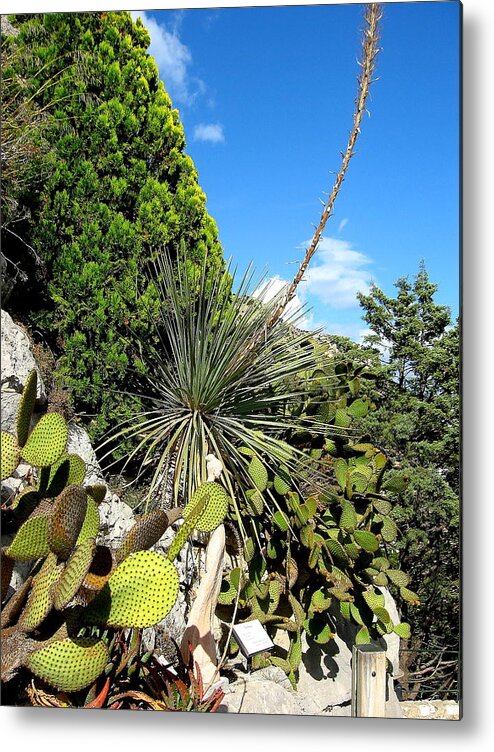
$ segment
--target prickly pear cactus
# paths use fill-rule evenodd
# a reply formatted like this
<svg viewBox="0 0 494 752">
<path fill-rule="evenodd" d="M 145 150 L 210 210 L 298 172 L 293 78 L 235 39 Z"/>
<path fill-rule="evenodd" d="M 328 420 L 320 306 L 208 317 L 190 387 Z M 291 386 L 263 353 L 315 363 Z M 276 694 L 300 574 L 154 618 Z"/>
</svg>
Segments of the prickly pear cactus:
<svg viewBox="0 0 494 752">
<path fill-rule="evenodd" d="M 140 551 L 130 555 L 116 568 L 106 584 L 86 610 L 83 619 L 88 624 L 98 624 L 116 627 L 145 627 L 154 625 L 163 619 L 172 608 L 178 595 L 179 581 L 177 571 L 172 563 L 159 554 L 151 551 Z"/>
<path fill-rule="evenodd" d="M 52 686 L 62 691 L 75 692 L 90 685 L 103 672 L 108 660 L 108 649 L 102 640 L 95 638 L 66 638 L 65 640 L 55 641 L 51 644 L 30 654 L 25 663 L 26 667 L 34 674 Z"/>
<path fill-rule="evenodd" d="M 57 413 L 48 413 L 42 417 L 32 432 L 21 450 L 21 456 L 25 462 L 36 467 L 48 467 L 54 464 L 64 452 L 68 437 L 68 428 L 63 416 Z"/>
</svg>

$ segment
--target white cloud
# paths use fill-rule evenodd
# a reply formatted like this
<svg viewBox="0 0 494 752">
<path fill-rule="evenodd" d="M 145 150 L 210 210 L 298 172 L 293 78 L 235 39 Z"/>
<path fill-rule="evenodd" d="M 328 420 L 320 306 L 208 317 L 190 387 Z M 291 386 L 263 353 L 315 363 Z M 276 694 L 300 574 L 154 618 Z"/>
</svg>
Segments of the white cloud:
<svg viewBox="0 0 494 752">
<path fill-rule="evenodd" d="M 296 294 L 293 299 L 289 302 L 282 317 L 284 320 L 288 320 L 295 324 L 300 328 L 309 330 L 315 328 L 312 324 L 312 316 L 303 310 L 303 304 L 298 295 Z M 287 288 L 290 283 L 277 275 L 266 281 L 252 293 L 252 297 L 256 298 L 266 303 L 270 301 L 278 295 L 281 297 L 281 292 Z"/>
<path fill-rule="evenodd" d="M 373 261 L 364 254 L 353 249 L 350 242 L 333 238 L 322 238 L 313 261 L 306 274 L 300 288 L 301 297 L 305 302 L 311 295 L 317 298 L 325 305 L 334 309 L 341 309 L 358 308 L 357 292 L 368 293 L 372 279 L 372 273 L 366 267 Z M 310 241 L 302 246 L 306 249 Z"/>
<path fill-rule="evenodd" d="M 338 226 L 338 233 L 341 233 L 342 231 L 348 223 L 348 218 L 343 218 L 340 222 Z"/>
<path fill-rule="evenodd" d="M 189 67 L 192 62 L 192 56 L 188 47 L 181 41 L 179 32 L 181 21 L 180 15 L 175 15 L 173 23 L 169 28 L 163 24 L 159 24 L 144 11 L 130 11 L 134 22 L 139 16 L 144 25 L 150 33 L 151 41 L 149 52 L 154 58 L 158 66 L 161 78 L 173 101 L 186 105 L 190 104 L 199 93 L 203 93 L 205 89 L 205 83 L 190 76 Z"/>
<path fill-rule="evenodd" d="M 194 127 L 193 136 L 194 140 L 199 141 L 205 141 L 213 143 L 221 143 L 225 141 L 225 139 L 222 125 L 217 123 L 218 124 L 200 124 Z"/>
</svg>

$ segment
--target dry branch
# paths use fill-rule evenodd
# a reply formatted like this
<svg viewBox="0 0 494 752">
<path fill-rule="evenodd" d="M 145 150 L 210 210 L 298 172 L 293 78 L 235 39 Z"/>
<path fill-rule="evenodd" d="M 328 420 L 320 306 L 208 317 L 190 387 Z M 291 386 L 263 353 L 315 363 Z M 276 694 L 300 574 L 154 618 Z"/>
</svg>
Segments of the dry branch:
<svg viewBox="0 0 494 752">
<path fill-rule="evenodd" d="M 337 174 L 332 190 L 325 205 L 318 225 L 298 271 L 267 325 L 268 331 L 281 318 L 288 304 L 292 300 L 312 258 L 316 252 L 328 219 L 332 214 L 335 201 L 344 180 L 349 163 L 355 152 L 355 146 L 358 137 L 363 116 L 366 111 L 366 105 L 375 69 L 375 62 L 379 49 L 379 26 L 382 16 L 382 9 L 380 3 L 367 4 L 364 13 L 364 26 L 361 57 L 359 64 L 361 71 L 358 77 L 358 91 L 355 103 L 356 107 L 353 119 L 353 125 L 345 152 L 342 152 L 342 161 L 340 169 Z"/>
</svg>

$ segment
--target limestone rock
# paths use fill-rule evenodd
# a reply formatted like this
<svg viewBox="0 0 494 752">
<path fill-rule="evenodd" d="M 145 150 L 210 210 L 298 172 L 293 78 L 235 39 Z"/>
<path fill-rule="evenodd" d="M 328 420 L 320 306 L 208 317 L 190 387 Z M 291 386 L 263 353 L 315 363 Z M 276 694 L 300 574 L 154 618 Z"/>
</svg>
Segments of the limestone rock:
<svg viewBox="0 0 494 752">
<path fill-rule="evenodd" d="M 304 712 L 299 702 L 297 695 L 292 689 L 288 689 L 283 684 L 266 677 L 263 671 L 258 671 L 248 676 L 239 678 L 225 689 L 225 695 L 218 712 L 262 714 L 275 715 L 279 714 L 294 715 L 299 715 Z"/>
<path fill-rule="evenodd" d="M 85 484 L 90 485 L 104 482 L 103 474 L 99 464 L 88 434 L 84 429 L 72 421 L 69 424 L 69 432 L 67 446 L 68 453 L 76 453 L 83 459 L 86 465 L 86 469 Z"/>
<path fill-rule="evenodd" d="M 38 368 L 31 350 L 31 345 L 27 333 L 13 321 L 11 317 L 6 311 L 1 310 L 1 381 L 2 399 L 5 392 L 12 392 L 20 394 L 32 369 L 36 368 L 38 376 L 37 399 L 41 402 L 46 401 L 46 391 Z"/>
</svg>

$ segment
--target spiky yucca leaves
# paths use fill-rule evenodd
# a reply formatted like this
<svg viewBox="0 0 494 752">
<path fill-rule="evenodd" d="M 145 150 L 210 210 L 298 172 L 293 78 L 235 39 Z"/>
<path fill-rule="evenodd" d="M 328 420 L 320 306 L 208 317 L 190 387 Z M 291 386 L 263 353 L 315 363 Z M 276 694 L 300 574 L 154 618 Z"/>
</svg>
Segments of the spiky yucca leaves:
<svg viewBox="0 0 494 752">
<path fill-rule="evenodd" d="M 318 418 L 297 415 L 295 408 L 306 400 L 309 379 L 289 380 L 297 374 L 315 369 L 318 359 L 305 334 L 282 320 L 268 332 L 265 327 L 279 301 L 279 295 L 269 302 L 261 303 L 250 296 L 256 286 L 252 272 L 248 271 L 240 281 L 234 296 L 228 294 L 231 284 L 230 270 L 211 282 L 206 264 L 196 280 L 184 272 L 186 265 L 173 267 L 165 252 L 157 259 L 156 280 L 159 310 L 150 315 L 150 324 L 156 327 L 162 346 L 161 351 L 141 342 L 139 356 L 145 364 L 151 397 L 142 399 L 150 406 L 148 411 L 138 415 L 109 438 L 109 442 L 132 439 L 137 444 L 129 459 L 140 458 L 142 473 L 152 466 L 148 502 L 169 461 L 173 460 L 173 487 L 176 502 L 182 487 L 187 502 L 205 477 L 205 456 L 212 451 L 223 465 L 223 480 L 231 498 L 240 528 L 244 532 L 238 500 L 254 481 L 258 488 L 264 489 L 266 469 L 287 465 L 295 479 L 300 476 L 300 462 L 304 456 L 280 442 L 279 437 L 289 429 L 301 428 L 309 424 L 315 432 L 324 428 Z"/>
</svg>

